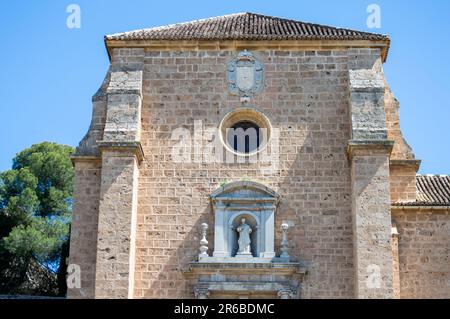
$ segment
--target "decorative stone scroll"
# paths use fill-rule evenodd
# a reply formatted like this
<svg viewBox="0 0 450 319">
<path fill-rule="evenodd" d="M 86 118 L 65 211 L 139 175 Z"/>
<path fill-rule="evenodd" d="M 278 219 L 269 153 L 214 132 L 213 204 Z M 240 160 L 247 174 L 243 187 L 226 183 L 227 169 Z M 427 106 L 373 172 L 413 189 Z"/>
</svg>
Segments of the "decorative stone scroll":
<svg viewBox="0 0 450 319">
<path fill-rule="evenodd" d="M 235 94 L 240 96 L 242 101 L 248 101 L 249 98 L 262 91 L 263 87 L 264 69 L 262 63 L 257 60 L 251 52 L 244 51 L 239 53 L 236 57 L 229 62 L 228 67 L 228 84 L 230 93 Z"/>
<path fill-rule="evenodd" d="M 296 296 L 297 294 L 294 289 L 290 288 L 283 288 L 278 291 L 277 294 L 280 298 L 281 299 L 296 299 Z"/>
</svg>

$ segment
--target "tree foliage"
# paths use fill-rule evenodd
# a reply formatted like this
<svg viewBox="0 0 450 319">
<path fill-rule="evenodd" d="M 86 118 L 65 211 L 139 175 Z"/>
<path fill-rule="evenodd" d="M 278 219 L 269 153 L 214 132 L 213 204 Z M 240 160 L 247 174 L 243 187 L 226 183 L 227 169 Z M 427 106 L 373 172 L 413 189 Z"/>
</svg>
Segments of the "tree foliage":
<svg viewBox="0 0 450 319">
<path fill-rule="evenodd" d="M 68 146 L 45 142 L 33 146 L 22 151 L 13 160 L 13 165 L 11 170 L 0 173 L 0 293 L 49 294 L 61 294 L 66 293 L 58 289 L 57 273 L 61 273 L 59 268 L 62 259 L 61 252 L 67 253 L 67 246 L 71 215 L 74 171 L 70 159 L 73 148 Z M 39 283 L 39 277 L 44 278 L 45 283 Z"/>
</svg>

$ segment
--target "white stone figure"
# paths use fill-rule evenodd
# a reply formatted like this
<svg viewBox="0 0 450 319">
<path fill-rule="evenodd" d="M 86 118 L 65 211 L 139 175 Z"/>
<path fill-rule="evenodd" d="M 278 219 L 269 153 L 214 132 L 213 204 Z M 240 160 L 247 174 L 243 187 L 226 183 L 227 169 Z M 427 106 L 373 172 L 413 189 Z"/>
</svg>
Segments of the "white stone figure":
<svg viewBox="0 0 450 319">
<path fill-rule="evenodd" d="M 246 219 L 242 217 L 241 221 L 241 225 L 237 227 L 237 231 L 239 235 L 238 243 L 239 247 L 238 252 L 239 255 L 249 255 L 251 254 L 251 250 L 250 245 L 251 244 L 250 235 L 252 233 L 252 229 L 249 225 L 245 223 Z"/>
</svg>

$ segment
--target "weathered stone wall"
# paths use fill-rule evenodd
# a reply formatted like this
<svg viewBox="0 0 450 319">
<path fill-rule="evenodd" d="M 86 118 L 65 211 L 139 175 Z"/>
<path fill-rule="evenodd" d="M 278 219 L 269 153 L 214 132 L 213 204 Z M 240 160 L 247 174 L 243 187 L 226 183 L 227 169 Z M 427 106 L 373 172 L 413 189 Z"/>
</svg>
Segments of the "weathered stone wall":
<svg viewBox="0 0 450 319">
<path fill-rule="evenodd" d="M 396 209 L 393 210 L 393 219 L 396 224 L 399 234 L 398 243 L 400 284 L 401 290 L 400 294 L 401 298 L 450 298 L 450 222 L 450 210 L 432 209 L 421 208 L 421 210 L 407 209 L 408 210 Z"/>
<path fill-rule="evenodd" d="M 100 194 L 101 174 L 101 160 L 89 159 L 91 160 L 75 160 L 75 173 L 74 202 L 71 231 L 70 244 L 70 253 L 69 264 L 79 265 L 81 278 L 81 288 L 68 289 L 68 298 L 94 298 L 96 259 L 97 233 L 98 227 L 98 215 Z"/>
<path fill-rule="evenodd" d="M 420 161 L 415 160 L 415 155 L 403 136 L 400 127 L 400 117 L 399 119 L 400 103 L 396 99 L 385 80 L 385 87 L 386 91 L 384 97 L 385 112 L 388 136 L 389 139 L 395 141 L 391 155 L 390 177 L 391 195 L 391 200 L 393 203 L 404 202 L 412 202 L 416 200 L 416 173 L 419 169 Z"/>
<path fill-rule="evenodd" d="M 140 170 L 136 252 L 135 298 L 193 297 L 193 291 L 182 272 L 189 263 L 197 259 L 199 243 L 199 226 L 203 221 L 210 224 L 210 254 L 213 246 L 213 216 L 209 196 L 221 183 L 249 179 L 271 187 L 281 195 L 281 202 L 276 214 L 276 250 L 279 254 L 280 228 L 281 221 L 288 221 L 294 224 L 289 233 L 291 255 L 308 264 L 308 274 L 302 292 L 303 298 L 350 298 L 354 296 L 354 279 L 350 187 L 350 170 L 346 152 L 350 129 L 347 55 L 346 51 L 292 52 L 271 51 L 255 53 L 265 66 L 265 89 L 251 103 L 269 118 L 274 129 L 280 129 L 280 169 L 269 175 L 262 175 L 258 164 L 176 163 L 171 158 L 172 146 L 180 141 L 171 141 L 172 131 L 180 127 L 188 128 L 193 136 L 194 121 L 202 121 L 203 125 L 217 127 L 227 113 L 240 107 L 239 98 L 228 93 L 226 76 L 227 62 L 235 52 L 225 51 L 171 52 L 146 51 L 145 55 L 144 78 L 144 94 L 142 112 L 142 144 L 145 155 Z M 127 52 L 114 50 L 113 62 Z"/>
</svg>

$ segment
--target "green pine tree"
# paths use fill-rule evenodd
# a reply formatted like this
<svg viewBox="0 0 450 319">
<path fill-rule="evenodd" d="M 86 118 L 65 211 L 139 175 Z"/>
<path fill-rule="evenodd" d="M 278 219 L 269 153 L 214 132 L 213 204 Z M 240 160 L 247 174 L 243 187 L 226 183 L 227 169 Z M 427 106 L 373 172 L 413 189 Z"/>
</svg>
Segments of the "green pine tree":
<svg viewBox="0 0 450 319">
<path fill-rule="evenodd" d="M 74 171 L 70 159 L 70 155 L 73 151 L 73 147 L 45 142 L 33 146 L 20 152 L 13 160 L 13 165 L 11 170 L 0 173 L 0 294 L 65 295 L 65 289 L 61 276 L 65 271 L 64 255 L 68 255 L 68 241 L 71 216 Z"/>
</svg>

